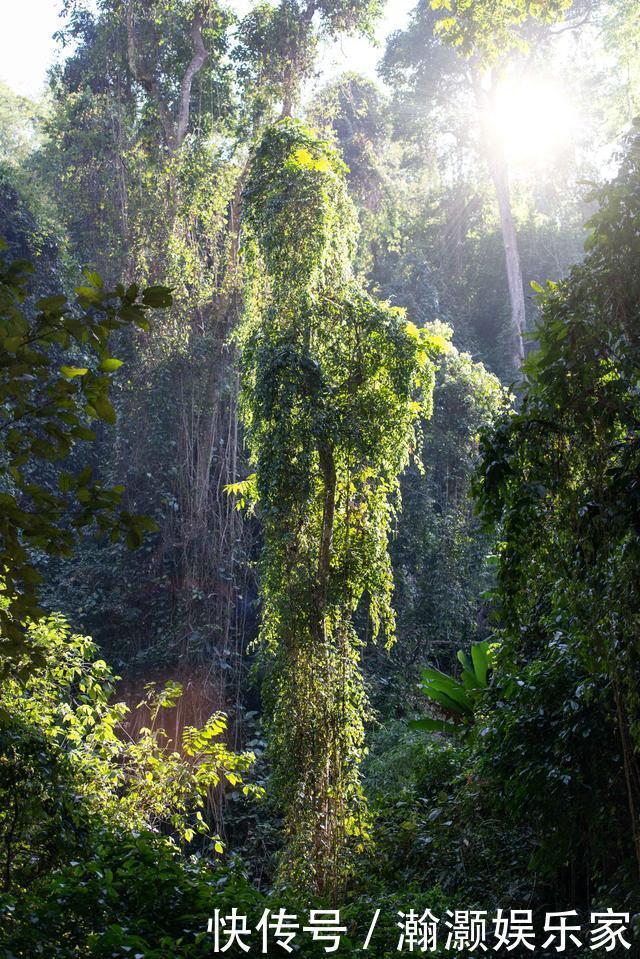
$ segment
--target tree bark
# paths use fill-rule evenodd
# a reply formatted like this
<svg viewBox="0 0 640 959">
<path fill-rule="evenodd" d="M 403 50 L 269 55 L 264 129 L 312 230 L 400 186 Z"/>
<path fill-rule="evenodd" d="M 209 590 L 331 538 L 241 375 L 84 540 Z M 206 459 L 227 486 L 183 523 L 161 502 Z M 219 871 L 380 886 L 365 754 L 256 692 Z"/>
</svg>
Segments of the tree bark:
<svg viewBox="0 0 640 959">
<path fill-rule="evenodd" d="M 196 12 L 192 20 L 190 32 L 194 53 L 185 71 L 180 86 L 180 95 L 177 115 L 174 119 L 162 90 L 153 72 L 145 64 L 139 52 L 135 27 L 134 0 L 129 0 L 126 13 L 128 66 L 134 78 L 155 102 L 167 145 L 172 153 L 176 152 L 182 144 L 188 131 L 193 80 L 202 68 L 208 55 L 202 36 L 203 24 L 203 15 L 201 11 Z"/>
<path fill-rule="evenodd" d="M 507 162 L 501 144 L 496 141 L 491 126 L 491 116 L 490 109 L 492 105 L 493 87 L 488 91 L 483 87 L 479 71 L 473 71 L 473 84 L 481 125 L 485 152 L 498 203 L 502 238 L 505 257 L 511 316 L 510 325 L 511 342 L 510 347 L 510 358 L 514 371 L 519 371 L 523 363 L 525 354 L 523 337 L 526 329 L 525 296 L 517 238 L 511 203 Z"/>
<path fill-rule="evenodd" d="M 194 17 L 191 28 L 191 37 L 194 50 L 194 54 L 182 79 L 181 88 L 180 104 L 174 139 L 176 148 L 180 147 L 187 133 L 190 113 L 191 95 L 193 80 L 203 66 L 208 54 L 204 44 L 202 35 L 203 21 L 202 15 L 199 11 Z"/>
<path fill-rule="evenodd" d="M 294 108 L 299 100 L 301 79 L 299 75 L 298 65 L 300 60 L 299 47 L 291 51 L 285 70 L 283 100 L 280 119 L 292 118 Z M 310 0 L 300 12 L 300 22 L 303 27 L 302 36 L 297 42 L 304 44 L 307 40 L 307 32 L 310 28 L 316 11 L 316 0 Z"/>
<path fill-rule="evenodd" d="M 128 0 L 126 17 L 127 31 L 127 51 L 129 68 L 134 78 L 155 102 L 165 137 L 168 143 L 173 139 L 173 125 L 169 110 L 156 80 L 151 72 L 150 73 L 140 59 L 135 28 L 134 0 Z"/>
</svg>

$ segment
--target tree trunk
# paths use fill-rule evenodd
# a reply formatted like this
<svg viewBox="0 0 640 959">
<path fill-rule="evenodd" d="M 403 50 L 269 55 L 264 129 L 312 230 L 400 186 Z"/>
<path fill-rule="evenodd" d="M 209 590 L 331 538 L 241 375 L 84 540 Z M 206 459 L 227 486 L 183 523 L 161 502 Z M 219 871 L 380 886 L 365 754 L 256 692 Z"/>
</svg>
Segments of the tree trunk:
<svg viewBox="0 0 640 959">
<path fill-rule="evenodd" d="M 523 335 L 525 331 L 525 301 L 523 281 L 515 226 L 511 206 L 507 167 L 503 157 L 494 158 L 489 161 L 500 213 L 501 230 L 506 264 L 511 313 L 511 358 L 514 369 L 519 370 L 524 360 L 524 350 Z"/>
<path fill-rule="evenodd" d="M 514 371 L 519 371 L 524 360 L 524 348 L 523 337 L 526 327 L 524 287 L 516 232 L 511 203 L 507 162 L 501 144 L 497 142 L 492 128 L 490 111 L 495 90 L 492 86 L 488 91 L 483 87 L 479 73 L 475 71 L 473 77 L 474 88 L 481 124 L 485 152 L 498 203 L 502 238 L 506 265 L 511 314 L 510 333 L 511 333 L 510 358 Z"/>
<path fill-rule="evenodd" d="M 191 103 L 193 81 L 202 68 L 208 55 L 202 36 L 204 18 L 202 10 L 194 14 L 190 30 L 190 37 L 193 48 L 193 55 L 180 82 L 180 95 L 177 116 L 173 117 L 160 83 L 153 69 L 149 67 L 138 47 L 135 24 L 134 0 L 129 0 L 126 11 L 127 41 L 127 52 L 129 68 L 132 75 L 155 102 L 163 130 L 167 148 L 172 153 L 176 153 L 182 145 L 188 131 Z"/>
</svg>

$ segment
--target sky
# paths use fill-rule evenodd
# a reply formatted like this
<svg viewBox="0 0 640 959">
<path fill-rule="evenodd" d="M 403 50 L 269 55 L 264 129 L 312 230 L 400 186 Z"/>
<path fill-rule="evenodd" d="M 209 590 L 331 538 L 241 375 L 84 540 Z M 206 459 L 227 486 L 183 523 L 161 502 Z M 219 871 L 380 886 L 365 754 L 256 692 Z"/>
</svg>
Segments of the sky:
<svg viewBox="0 0 640 959">
<path fill-rule="evenodd" d="M 53 61 L 55 54 L 55 44 L 51 36 L 59 27 L 58 11 L 60 6 L 57 0 L 0 0 L 0 78 L 18 93 L 33 97 L 41 93 L 45 83 L 46 71 Z"/>
<path fill-rule="evenodd" d="M 56 57 L 56 45 L 51 35 L 59 28 L 59 0 L 0 0 L 0 79 L 18 93 L 35 98 L 44 90 L 47 70 Z M 322 78 L 328 79 L 344 70 L 354 70 L 373 76 L 381 50 L 362 38 L 347 38 L 324 49 L 322 55 Z M 408 11 L 415 5 L 415 0 L 391 0 L 387 5 L 387 12 L 377 31 L 378 40 L 382 42 L 388 34 L 404 24 Z M 251 0 L 232 0 L 231 5 L 240 13 L 246 12 L 252 5 Z"/>
</svg>

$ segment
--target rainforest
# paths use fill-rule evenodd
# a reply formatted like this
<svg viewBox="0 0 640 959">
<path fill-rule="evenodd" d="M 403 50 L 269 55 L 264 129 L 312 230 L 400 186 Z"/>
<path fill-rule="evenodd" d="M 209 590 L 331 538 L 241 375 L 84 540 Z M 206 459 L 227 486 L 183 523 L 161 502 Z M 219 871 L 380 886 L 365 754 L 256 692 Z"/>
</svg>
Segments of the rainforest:
<svg viewBox="0 0 640 959">
<path fill-rule="evenodd" d="M 30 0 L 3 2 L 0 43 L 0 959 L 202 959 L 216 955 L 373 956 L 640 956 L 640 7 L 636 0 Z"/>
</svg>

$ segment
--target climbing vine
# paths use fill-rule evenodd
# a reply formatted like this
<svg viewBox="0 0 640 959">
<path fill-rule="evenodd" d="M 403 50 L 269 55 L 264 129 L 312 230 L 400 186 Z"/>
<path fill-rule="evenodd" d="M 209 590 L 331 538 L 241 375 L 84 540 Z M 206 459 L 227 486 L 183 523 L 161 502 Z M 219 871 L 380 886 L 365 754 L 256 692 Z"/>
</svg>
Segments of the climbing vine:
<svg viewBox="0 0 640 959">
<path fill-rule="evenodd" d="M 242 408 L 256 480 L 246 485 L 255 489 L 265 536 L 261 566 L 262 643 L 271 660 L 266 686 L 274 789 L 283 807 L 285 841 L 280 863 L 280 879 L 322 893 L 335 893 L 348 875 L 349 849 L 366 839 L 367 817 L 359 771 L 368 706 L 360 668 L 361 641 L 352 622 L 357 607 L 366 602 L 374 636 L 393 641 L 392 577 L 387 543 L 399 501 L 398 478 L 417 442 L 416 425 L 431 413 L 435 355 L 447 346 L 443 338 L 409 324 L 402 310 L 374 301 L 357 282 L 352 267 L 358 231 L 355 211 L 346 191 L 344 162 L 322 141 L 297 121 L 285 120 L 268 129 L 257 152 L 245 193 L 245 242 L 248 289 L 245 314 L 239 335 L 242 351 Z"/>
</svg>

